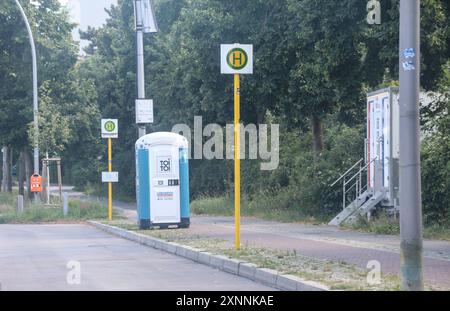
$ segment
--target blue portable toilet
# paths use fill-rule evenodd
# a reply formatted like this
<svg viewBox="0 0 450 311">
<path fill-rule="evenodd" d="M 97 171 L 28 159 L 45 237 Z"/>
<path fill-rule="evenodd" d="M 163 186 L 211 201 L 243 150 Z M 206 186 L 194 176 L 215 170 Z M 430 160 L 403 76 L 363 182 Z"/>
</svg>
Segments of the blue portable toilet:
<svg viewBox="0 0 450 311">
<path fill-rule="evenodd" d="M 178 134 L 166 132 L 154 133 L 141 137 L 136 143 L 136 189 L 138 220 L 140 229 L 148 229 L 157 227 L 162 228 L 168 228 L 174 226 L 181 228 L 189 228 L 190 224 L 189 168 L 188 155 L 188 142 L 186 138 Z"/>
</svg>

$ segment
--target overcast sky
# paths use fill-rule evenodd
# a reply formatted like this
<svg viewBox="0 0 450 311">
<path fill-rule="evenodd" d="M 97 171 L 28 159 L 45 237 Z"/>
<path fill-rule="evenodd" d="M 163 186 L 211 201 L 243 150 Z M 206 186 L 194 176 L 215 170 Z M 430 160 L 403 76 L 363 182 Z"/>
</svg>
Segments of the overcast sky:
<svg viewBox="0 0 450 311">
<path fill-rule="evenodd" d="M 116 4 L 118 0 L 59 0 L 62 4 L 67 5 L 71 13 L 72 21 L 79 24 L 79 29 L 86 30 L 88 26 L 95 27 L 97 28 L 101 26 L 105 23 L 107 17 L 107 13 L 105 12 L 105 8 L 109 8 L 112 4 Z M 74 29 L 74 34 L 73 32 L 75 40 L 79 41 L 79 36 L 78 29 Z M 86 43 L 82 43 L 82 47 L 86 45 Z"/>
</svg>

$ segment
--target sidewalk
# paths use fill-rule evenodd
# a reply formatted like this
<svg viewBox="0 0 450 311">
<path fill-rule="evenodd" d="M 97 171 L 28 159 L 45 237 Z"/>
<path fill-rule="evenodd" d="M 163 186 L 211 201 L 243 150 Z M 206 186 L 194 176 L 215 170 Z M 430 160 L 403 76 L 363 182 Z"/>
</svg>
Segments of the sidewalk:
<svg viewBox="0 0 450 311">
<path fill-rule="evenodd" d="M 260 247 L 281 250 L 296 250 L 299 254 L 309 257 L 348 263 L 365 269 L 369 261 L 376 260 L 380 262 L 383 274 L 399 274 L 400 268 L 400 262 L 399 237 L 358 232 L 326 226 L 317 226 L 301 224 L 288 224 L 262 220 L 254 218 L 242 218 L 241 233 L 241 243 Z M 444 241 L 425 240 L 424 245 L 424 278 L 427 283 L 436 285 L 450 289 L 450 242 Z M 186 230 L 186 234 L 206 236 L 226 240 L 232 244 L 234 240 L 234 217 L 194 216 L 191 219 L 191 228 Z M 114 208 L 123 212 L 129 223 L 136 223 L 136 209 L 135 204 L 114 201 Z M 75 196 L 87 200 L 105 200 L 86 196 L 80 193 L 71 192 L 69 196 Z"/>
</svg>

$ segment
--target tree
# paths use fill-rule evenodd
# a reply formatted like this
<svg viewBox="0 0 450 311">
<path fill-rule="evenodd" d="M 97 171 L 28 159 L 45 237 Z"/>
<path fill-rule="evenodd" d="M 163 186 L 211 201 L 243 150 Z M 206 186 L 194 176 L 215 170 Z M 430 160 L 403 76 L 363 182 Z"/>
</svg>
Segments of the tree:
<svg viewBox="0 0 450 311">
<path fill-rule="evenodd" d="M 62 124 L 67 121 L 67 116 L 63 112 L 63 106 L 72 104 L 64 101 L 66 94 L 65 87 L 70 79 L 69 74 L 77 60 L 77 45 L 72 41 L 71 32 L 74 26 L 69 20 L 68 12 L 62 9 L 58 0 L 39 0 L 32 3 L 28 1 L 22 1 L 35 38 L 38 57 L 38 67 L 39 87 L 42 92 L 40 124 L 42 135 L 40 135 L 42 150 L 53 148 L 55 152 L 60 152 L 67 141 L 67 132 L 61 132 Z M 17 154 L 20 150 L 20 161 L 26 161 L 25 165 L 20 164 L 21 170 L 19 174 L 23 176 L 23 171 L 28 167 L 28 178 L 31 165 L 30 160 L 29 125 L 33 119 L 31 83 L 31 60 L 28 36 L 18 9 L 13 1 L 1 2 L 0 9 L 0 50 L 2 54 L 0 61 L 0 142 L 15 152 L 10 154 Z M 59 130 L 46 122 L 52 122 L 59 126 Z M 22 184 L 18 187 L 22 193 Z"/>
<path fill-rule="evenodd" d="M 399 1 L 393 0 L 381 0 L 382 16 L 382 24 L 368 27 L 365 35 L 366 55 L 364 58 L 365 67 L 365 80 L 370 88 L 376 88 L 385 81 L 398 81 L 399 21 Z M 439 81 L 443 78 L 445 66 L 450 54 L 450 31 L 448 25 L 450 21 L 450 5 L 448 1 L 440 0 L 421 0 L 421 7 L 421 87 L 426 90 L 436 91 Z"/>
<path fill-rule="evenodd" d="M 362 64 L 362 54 L 361 43 L 365 20 L 365 4 L 357 0 L 331 1 L 303 0 L 288 1 L 289 9 L 294 16 L 290 23 L 290 28 L 288 33 L 290 40 L 290 48 L 296 51 L 296 61 L 290 73 L 291 80 L 289 90 L 290 101 L 289 105 L 294 124 L 305 118 L 310 118 L 313 140 L 313 149 L 317 154 L 323 150 L 323 138 L 322 119 L 326 114 L 343 109 L 354 108 L 358 105 L 362 86 L 361 72 Z"/>
</svg>

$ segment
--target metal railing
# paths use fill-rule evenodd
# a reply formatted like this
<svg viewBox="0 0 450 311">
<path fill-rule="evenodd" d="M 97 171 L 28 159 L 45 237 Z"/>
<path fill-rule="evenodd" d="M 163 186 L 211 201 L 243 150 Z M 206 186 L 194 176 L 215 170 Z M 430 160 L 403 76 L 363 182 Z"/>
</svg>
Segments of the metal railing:
<svg viewBox="0 0 450 311">
<path fill-rule="evenodd" d="M 348 170 L 338 178 L 335 182 L 330 185 L 330 187 L 333 187 L 341 181 L 342 181 L 342 199 L 343 209 L 347 208 L 347 202 L 350 203 L 358 200 L 365 191 L 368 190 L 368 185 L 367 176 L 368 170 L 371 164 L 374 163 L 377 158 L 375 157 L 369 162 L 367 164 L 364 158 L 361 159 L 357 162 Z M 349 194 L 354 193 L 354 199 L 349 199 Z M 358 170 L 354 173 L 357 168 Z"/>
</svg>

